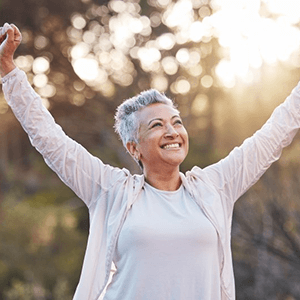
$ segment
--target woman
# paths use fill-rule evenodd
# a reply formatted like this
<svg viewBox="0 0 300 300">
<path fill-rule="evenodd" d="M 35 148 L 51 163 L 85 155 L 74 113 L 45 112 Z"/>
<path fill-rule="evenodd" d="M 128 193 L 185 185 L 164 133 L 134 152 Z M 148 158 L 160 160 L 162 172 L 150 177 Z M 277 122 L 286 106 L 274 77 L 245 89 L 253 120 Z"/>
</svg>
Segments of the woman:
<svg viewBox="0 0 300 300">
<path fill-rule="evenodd" d="M 88 206 L 90 217 L 90 232 L 81 277 L 74 298 L 78 300 L 98 300 L 108 282 L 112 263 L 116 265 L 116 271 L 104 297 L 105 300 L 119 299 L 126 300 L 200 300 L 235 300 L 234 280 L 230 244 L 231 222 L 234 203 L 249 187 L 253 185 L 273 162 L 278 159 L 283 148 L 291 142 L 299 127 L 300 86 L 296 87 L 284 103 L 277 108 L 264 126 L 238 148 L 234 149 L 225 159 L 204 169 L 195 167 L 184 175 L 178 170 L 188 151 L 188 136 L 177 110 L 170 99 L 154 90 L 144 92 L 120 105 L 116 114 L 116 130 L 119 134 L 125 147 L 142 168 L 144 175 L 132 175 L 125 169 L 120 169 L 105 165 L 98 159 L 89 154 L 84 148 L 66 136 L 41 103 L 40 97 L 31 88 L 24 73 L 16 68 L 13 62 L 13 55 L 21 40 L 21 34 L 14 25 L 5 24 L 1 29 L 0 68 L 5 96 L 14 113 L 29 136 L 32 143 L 43 156 L 46 162 L 58 175 Z"/>
</svg>

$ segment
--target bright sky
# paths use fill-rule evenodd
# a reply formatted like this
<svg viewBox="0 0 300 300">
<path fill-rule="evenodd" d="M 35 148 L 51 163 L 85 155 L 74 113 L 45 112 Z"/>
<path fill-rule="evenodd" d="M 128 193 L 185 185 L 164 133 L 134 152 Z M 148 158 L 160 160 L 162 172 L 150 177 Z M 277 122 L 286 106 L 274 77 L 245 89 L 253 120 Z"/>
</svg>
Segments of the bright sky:
<svg viewBox="0 0 300 300">
<path fill-rule="evenodd" d="M 226 86 L 230 87 L 234 85 L 236 76 L 251 82 L 251 69 L 259 69 L 263 62 L 270 64 L 274 64 L 279 61 L 287 61 L 291 59 L 293 54 L 300 52 L 300 33 L 299 28 L 295 26 L 300 20 L 300 1 L 296 0 L 214 0 L 213 2 L 218 12 L 209 17 L 209 22 L 215 30 L 215 34 L 218 36 L 220 45 L 228 50 L 228 56 L 223 58 L 216 69 L 217 74 Z M 272 13 L 277 18 L 271 18 Z M 296 64 L 300 63 L 295 61 Z"/>
</svg>

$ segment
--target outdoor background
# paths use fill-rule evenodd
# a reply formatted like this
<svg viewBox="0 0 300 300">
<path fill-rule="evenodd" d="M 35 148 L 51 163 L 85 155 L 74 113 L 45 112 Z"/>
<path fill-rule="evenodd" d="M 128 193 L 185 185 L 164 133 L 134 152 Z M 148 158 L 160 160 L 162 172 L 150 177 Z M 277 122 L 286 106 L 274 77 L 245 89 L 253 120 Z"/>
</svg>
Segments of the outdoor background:
<svg viewBox="0 0 300 300">
<path fill-rule="evenodd" d="M 2 24 L 7 22 L 16 24 L 22 30 L 23 40 L 15 56 L 17 65 L 25 71 L 35 90 L 42 96 L 44 103 L 67 134 L 80 143 L 106 163 L 139 172 L 138 168 L 125 151 L 113 130 L 114 111 L 121 101 L 151 87 L 164 92 L 177 102 L 190 137 L 190 154 L 181 167 L 183 172 L 195 165 L 204 167 L 226 156 L 230 150 L 261 127 L 276 106 L 287 97 L 300 78 L 300 0 L 147 0 L 113 1 L 89 0 L 0 0 L 0 19 Z M 0 300 L 34 300 L 71 300 L 79 278 L 89 227 L 87 209 L 69 188 L 65 187 L 31 146 L 28 139 L 8 107 L 1 91 L 0 98 Z M 236 205 L 233 223 L 232 243 L 237 295 L 238 300 L 300 299 L 300 168 L 299 164 L 300 140 L 298 134 L 292 145 L 284 151 L 281 160 L 270 168 L 258 183 L 247 192 Z"/>
</svg>

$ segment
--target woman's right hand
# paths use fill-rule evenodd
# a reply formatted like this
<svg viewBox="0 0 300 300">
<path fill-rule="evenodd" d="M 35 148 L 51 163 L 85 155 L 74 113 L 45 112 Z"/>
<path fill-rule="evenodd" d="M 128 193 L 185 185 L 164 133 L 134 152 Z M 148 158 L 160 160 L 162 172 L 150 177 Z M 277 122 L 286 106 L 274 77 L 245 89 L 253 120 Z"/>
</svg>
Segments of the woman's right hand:
<svg viewBox="0 0 300 300">
<path fill-rule="evenodd" d="M 20 44 L 22 39 L 22 36 L 18 28 L 13 24 L 4 23 L 3 27 L 0 27 L 0 74 L 2 77 L 9 73 L 10 72 L 16 67 L 14 63 L 13 58 L 14 53 Z"/>
</svg>

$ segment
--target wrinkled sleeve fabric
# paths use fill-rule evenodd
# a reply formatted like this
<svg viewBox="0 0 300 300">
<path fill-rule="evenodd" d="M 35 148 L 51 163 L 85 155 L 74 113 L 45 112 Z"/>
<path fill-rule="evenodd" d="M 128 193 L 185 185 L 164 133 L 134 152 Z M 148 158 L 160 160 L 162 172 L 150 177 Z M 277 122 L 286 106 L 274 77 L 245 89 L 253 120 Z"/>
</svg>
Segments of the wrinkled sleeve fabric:
<svg viewBox="0 0 300 300">
<path fill-rule="evenodd" d="M 289 145 L 297 132 L 300 125 L 300 82 L 285 101 L 275 109 L 271 116 L 261 129 L 256 132 L 253 136 L 245 140 L 241 146 L 233 149 L 228 156 L 217 163 L 207 167 L 204 170 L 211 182 L 219 192 L 226 196 L 230 206 L 257 181 L 273 162 L 279 159 L 283 148 Z"/>
<path fill-rule="evenodd" d="M 29 83 L 25 73 L 17 68 L 2 78 L 2 88 L 7 102 L 18 120 L 28 135 L 31 143 L 42 155 L 45 161 L 53 171 L 57 173 L 61 180 L 73 190 L 85 203 L 89 207 L 98 197 L 102 189 L 108 189 L 115 183 L 126 175 L 126 171 L 103 164 L 101 160 L 93 156 L 83 147 L 65 134 L 60 126 L 56 124 L 52 116 L 49 112 L 43 105 L 40 97 L 34 90 Z"/>
</svg>

